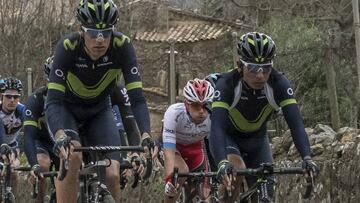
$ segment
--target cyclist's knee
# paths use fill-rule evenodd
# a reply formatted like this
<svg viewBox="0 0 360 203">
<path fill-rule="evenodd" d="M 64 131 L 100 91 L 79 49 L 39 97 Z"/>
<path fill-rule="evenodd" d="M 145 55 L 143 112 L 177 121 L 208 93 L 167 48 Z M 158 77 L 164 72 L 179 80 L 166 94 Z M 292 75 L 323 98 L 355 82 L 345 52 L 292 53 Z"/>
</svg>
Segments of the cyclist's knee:
<svg viewBox="0 0 360 203">
<path fill-rule="evenodd" d="M 242 157 L 236 154 L 229 154 L 228 157 L 228 159 L 232 166 L 234 166 L 235 170 L 236 168 L 237 170 L 246 168 L 245 162 L 243 161 Z"/>
<path fill-rule="evenodd" d="M 51 166 L 51 162 L 50 157 L 46 154 L 40 153 L 42 154 L 37 154 L 37 159 L 39 164 L 43 170 L 49 170 L 50 166 Z"/>
<path fill-rule="evenodd" d="M 81 165 L 83 160 L 82 158 L 82 154 L 78 152 L 74 152 L 70 155 L 69 160 L 69 167 L 74 168 L 79 168 Z"/>
</svg>

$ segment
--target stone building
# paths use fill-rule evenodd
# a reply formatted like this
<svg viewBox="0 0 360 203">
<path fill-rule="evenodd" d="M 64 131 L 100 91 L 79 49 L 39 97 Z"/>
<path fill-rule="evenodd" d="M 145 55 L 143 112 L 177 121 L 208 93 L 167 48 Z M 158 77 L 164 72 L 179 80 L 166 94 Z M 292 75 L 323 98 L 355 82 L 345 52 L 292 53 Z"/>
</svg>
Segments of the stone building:
<svg viewBox="0 0 360 203">
<path fill-rule="evenodd" d="M 184 11 L 169 7 L 166 1 L 162 0 L 155 1 L 145 0 L 134 0 L 120 7 L 120 24 L 121 30 L 129 34 L 136 49 L 139 65 L 142 71 L 143 84 L 152 115 L 150 116 L 157 116 L 161 119 L 163 113 L 167 106 L 167 90 L 169 62 L 169 56 L 170 42 L 173 41 L 176 53 L 175 58 L 177 92 L 179 101 L 181 101 L 182 89 L 187 80 L 195 78 L 202 78 L 208 74 L 214 72 L 221 72 L 234 67 L 233 56 L 233 49 L 234 45 L 232 33 L 236 32 L 240 34 L 251 30 L 251 26 L 200 15 L 189 11 Z M 159 132 L 160 127 L 153 122 L 155 126 L 151 126 L 154 131 Z M 158 120 L 158 118 L 154 119 L 152 117 L 152 121 Z"/>
</svg>

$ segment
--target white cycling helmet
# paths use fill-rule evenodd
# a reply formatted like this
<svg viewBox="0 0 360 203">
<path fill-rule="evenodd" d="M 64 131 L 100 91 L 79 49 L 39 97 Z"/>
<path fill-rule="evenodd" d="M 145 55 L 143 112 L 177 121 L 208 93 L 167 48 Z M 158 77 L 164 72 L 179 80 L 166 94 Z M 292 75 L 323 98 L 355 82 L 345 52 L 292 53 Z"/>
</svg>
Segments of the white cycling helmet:
<svg viewBox="0 0 360 203">
<path fill-rule="evenodd" d="M 196 78 L 193 80 L 189 80 L 185 86 L 183 90 L 184 97 L 190 102 L 196 102 L 205 103 L 212 102 L 214 94 L 214 89 L 211 84 L 211 83 L 206 80 Z"/>
</svg>

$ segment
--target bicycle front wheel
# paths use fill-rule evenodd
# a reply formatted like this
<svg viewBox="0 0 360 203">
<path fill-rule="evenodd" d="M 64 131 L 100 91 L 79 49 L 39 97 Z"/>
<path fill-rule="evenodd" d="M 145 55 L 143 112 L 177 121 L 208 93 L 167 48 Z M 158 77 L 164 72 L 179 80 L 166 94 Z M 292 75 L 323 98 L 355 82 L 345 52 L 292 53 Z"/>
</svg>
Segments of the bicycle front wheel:
<svg viewBox="0 0 360 203">
<path fill-rule="evenodd" d="M 115 201 L 111 194 L 107 194 L 105 195 L 104 195 L 101 202 L 104 203 L 115 203 Z"/>
<path fill-rule="evenodd" d="M 15 203 L 15 198 L 14 194 L 10 192 L 11 193 L 7 193 L 5 198 L 4 203 Z"/>
</svg>

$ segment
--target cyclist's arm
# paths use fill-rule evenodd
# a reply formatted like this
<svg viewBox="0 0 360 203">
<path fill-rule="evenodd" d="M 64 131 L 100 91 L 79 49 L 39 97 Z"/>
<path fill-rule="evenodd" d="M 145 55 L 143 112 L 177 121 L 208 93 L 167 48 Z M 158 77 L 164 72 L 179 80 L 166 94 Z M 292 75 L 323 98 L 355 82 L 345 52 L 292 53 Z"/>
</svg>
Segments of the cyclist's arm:
<svg viewBox="0 0 360 203">
<path fill-rule="evenodd" d="M 25 120 L 24 123 L 24 151 L 30 165 L 32 166 L 36 164 L 38 164 L 37 159 L 35 141 L 37 136 L 38 130 L 38 120 L 41 116 L 41 112 L 39 112 L 40 108 L 37 104 L 37 98 L 35 95 L 31 95 L 28 99 L 26 106 Z M 41 111 L 43 108 L 42 106 Z"/>
<path fill-rule="evenodd" d="M 0 120 L 0 145 L 4 143 L 5 132 L 5 128 L 3 124 L 3 122 L 4 121 Z"/>
<path fill-rule="evenodd" d="M 291 89 L 290 83 L 285 76 L 281 74 L 274 75 L 278 78 L 274 84 L 275 96 L 279 102 L 279 104 L 282 109 L 283 114 L 286 121 L 291 131 L 292 136 L 294 143 L 302 158 L 306 156 L 311 156 L 310 146 L 307 134 L 306 135 L 304 124 L 296 101 L 294 97 L 292 87 Z"/>
<path fill-rule="evenodd" d="M 221 161 L 227 159 L 226 152 L 226 145 L 225 138 L 226 126 L 228 122 L 230 122 L 228 118 L 228 110 L 225 108 L 220 107 L 216 107 L 217 103 L 214 102 L 212 106 L 212 110 L 211 121 L 212 122 L 211 129 L 211 133 L 209 139 L 210 150 L 211 154 L 214 159 L 216 164 L 217 164 Z"/>
<path fill-rule="evenodd" d="M 177 115 L 172 111 L 172 107 L 170 106 L 167 110 L 164 115 L 163 124 L 163 130 L 162 135 L 164 152 L 164 156 L 165 160 L 164 159 L 165 173 L 165 177 L 166 177 L 172 174 L 175 165 L 175 161 L 176 141 L 176 128 L 177 124 L 176 119 L 175 119 Z"/>
<path fill-rule="evenodd" d="M 131 106 L 141 134 L 146 133 L 150 133 L 150 119 L 146 101 L 143 95 L 142 83 L 141 81 L 140 74 L 133 45 L 131 44 L 129 40 L 125 40 L 124 44 L 119 48 L 122 49 L 120 58 L 124 59 L 122 67 L 123 76 L 125 80 L 125 86 L 128 91 L 128 94 L 130 98 Z"/>
<path fill-rule="evenodd" d="M 227 159 L 226 152 L 226 144 L 225 140 L 227 125 L 231 123 L 229 119 L 228 112 L 234 96 L 233 97 L 234 87 L 230 83 L 231 79 L 221 77 L 217 82 L 215 91 L 216 95 L 212 104 L 211 125 L 211 130 L 209 139 L 210 149 L 212 155 L 217 165 L 221 161 Z"/>
<path fill-rule="evenodd" d="M 55 136 L 56 133 L 61 131 L 63 132 L 63 128 L 64 119 L 62 115 L 61 115 L 66 86 L 66 80 L 68 68 L 71 66 L 72 57 L 71 54 L 71 49 L 68 44 L 63 42 L 70 39 L 64 39 L 60 40 L 55 49 L 54 58 L 52 68 L 49 77 L 48 90 L 46 104 L 46 118 L 49 130 L 52 136 Z M 71 42 L 75 44 L 75 42 Z"/>
<path fill-rule="evenodd" d="M 284 117 L 290 129 L 294 143 L 302 158 L 306 157 L 311 157 L 311 152 L 310 145 L 307 133 L 306 134 L 304 124 L 298 107 L 296 104 L 292 104 L 284 107 L 282 107 L 282 112 L 283 110 Z"/>
<path fill-rule="evenodd" d="M 36 135 L 38 132 L 38 131 L 37 127 L 28 124 L 24 126 L 24 151 L 28 161 L 31 167 L 32 166 L 39 163 L 37 161 L 36 148 L 35 143 Z"/>
<path fill-rule="evenodd" d="M 136 121 L 132 112 L 130 101 L 126 90 L 122 85 L 117 85 L 114 89 L 111 95 L 111 100 L 113 105 L 117 105 L 119 109 L 124 127 L 126 132 L 128 141 L 130 146 L 133 146 L 140 145 L 140 138 L 141 136 Z"/>
</svg>

